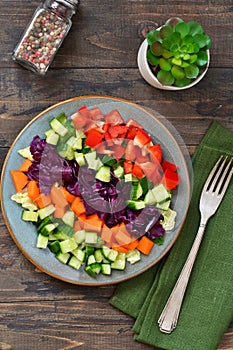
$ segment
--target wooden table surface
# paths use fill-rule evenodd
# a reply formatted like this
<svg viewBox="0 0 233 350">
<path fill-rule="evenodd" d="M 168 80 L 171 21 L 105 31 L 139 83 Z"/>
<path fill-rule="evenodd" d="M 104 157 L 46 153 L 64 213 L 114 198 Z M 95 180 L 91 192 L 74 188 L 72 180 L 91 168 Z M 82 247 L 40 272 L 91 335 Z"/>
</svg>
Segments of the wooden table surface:
<svg viewBox="0 0 233 350">
<path fill-rule="evenodd" d="M 232 101 L 233 79 L 232 1 L 226 0 L 167 1 L 133 0 L 82 0 L 78 12 L 73 18 L 73 25 L 69 34 L 45 77 L 39 77 L 21 67 L 12 61 L 11 54 L 39 1 L 17 0 L 1 0 L 0 25 L 1 46 L 0 55 L 0 81 L 1 93 L 0 116 L 0 163 L 1 167 L 11 144 L 19 132 L 35 115 L 57 102 L 81 95 L 104 95 L 120 97 L 154 109 L 163 115 L 173 124 L 184 140 L 191 156 L 213 120 L 233 130 L 233 105 Z M 20 252 L 12 240 L 1 214 L 0 221 L 0 349 L 32 350 L 39 349 L 71 349 L 148 350 L 153 348 L 134 341 L 132 329 L 134 320 L 109 305 L 108 301 L 114 290 L 115 285 L 95 288 L 73 285 L 54 279 L 36 269 Z M 162 91 L 149 86 L 142 78 L 137 67 L 136 57 L 138 49 L 148 28 L 160 26 L 171 16 L 177 16 L 187 20 L 199 20 L 212 39 L 211 62 L 207 75 L 196 87 L 179 92 Z M 230 326 L 217 350 L 233 350 L 233 326 Z"/>
</svg>

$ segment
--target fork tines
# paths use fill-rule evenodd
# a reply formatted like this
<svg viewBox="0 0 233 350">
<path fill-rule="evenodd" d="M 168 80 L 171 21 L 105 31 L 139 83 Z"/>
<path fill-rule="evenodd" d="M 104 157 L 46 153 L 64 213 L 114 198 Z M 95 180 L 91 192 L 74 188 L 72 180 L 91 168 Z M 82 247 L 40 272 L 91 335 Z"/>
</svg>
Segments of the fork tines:
<svg viewBox="0 0 233 350">
<path fill-rule="evenodd" d="M 228 161 L 229 157 L 220 156 L 214 167 L 210 173 L 208 177 L 205 185 L 203 189 L 203 190 L 208 192 L 209 191 L 214 192 L 220 195 L 221 194 L 223 195 L 227 188 L 233 173 L 233 169 L 231 166 L 233 158 L 229 159 Z"/>
</svg>

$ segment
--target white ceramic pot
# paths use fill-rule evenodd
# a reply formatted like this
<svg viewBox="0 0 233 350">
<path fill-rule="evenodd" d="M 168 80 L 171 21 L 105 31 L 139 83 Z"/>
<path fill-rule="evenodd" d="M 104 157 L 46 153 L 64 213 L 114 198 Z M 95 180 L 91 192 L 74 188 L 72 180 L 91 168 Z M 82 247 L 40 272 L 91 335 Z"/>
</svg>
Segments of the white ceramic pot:
<svg viewBox="0 0 233 350">
<path fill-rule="evenodd" d="M 210 54 L 208 49 L 207 51 L 208 59 L 208 63 L 207 63 L 206 68 L 199 76 L 188 85 L 183 87 L 170 86 L 166 86 L 161 84 L 153 73 L 148 63 L 147 58 L 147 54 L 148 46 L 147 39 L 145 39 L 142 43 L 139 49 L 137 59 L 139 70 L 143 78 L 152 86 L 160 89 L 167 90 L 181 90 L 189 88 L 195 85 L 203 78 L 207 71 L 209 66 L 210 58 Z"/>
</svg>

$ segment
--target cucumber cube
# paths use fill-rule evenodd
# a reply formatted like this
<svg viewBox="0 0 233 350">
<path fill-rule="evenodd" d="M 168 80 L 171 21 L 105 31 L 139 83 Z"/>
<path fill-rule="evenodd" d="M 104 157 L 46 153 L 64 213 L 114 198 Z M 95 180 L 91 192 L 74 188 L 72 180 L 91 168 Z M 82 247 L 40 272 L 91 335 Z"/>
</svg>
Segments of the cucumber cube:
<svg viewBox="0 0 233 350">
<path fill-rule="evenodd" d="M 74 224 L 75 216 L 74 212 L 70 210 L 67 210 L 63 217 L 62 218 L 63 222 L 67 225 L 71 227 L 73 227 Z"/>
<path fill-rule="evenodd" d="M 47 217 L 51 215 L 55 210 L 55 206 L 54 206 L 51 204 L 47 206 L 38 210 L 38 214 L 41 220 L 42 220 Z"/>
<path fill-rule="evenodd" d="M 60 252 L 56 254 L 56 258 L 62 263 L 65 264 L 67 263 L 70 257 L 70 254 L 68 253 L 62 253 Z"/>
<path fill-rule="evenodd" d="M 74 157 L 76 161 L 79 165 L 80 166 L 84 166 L 85 164 L 85 158 L 83 154 L 84 153 L 74 152 Z"/>
<path fill-rule="evenodd" d="M 156 202 L 162 202 L 167 200 L 171 198 L 171 194 L 167 191 L 163 184 L 160 184 L 156 186 L 152 189 L 152 192 L 155 198 Z"/>
<path fill-rule="evenodd" d="M 77 270 L 81 267 L 82 264 L 81 261 L 80 261 L 74 256 L 72 256 L 69 261 L 68 264 L 68 265 Z"/>
<path fill-rule="evenodd" d="M 95 178 L 101 181 L 106 182 L 110 182 L 111 175 L 110 172 L 110 167 L 104 165 L 100 167 L 95 176 Z"/>
<path fill-rule="evenodd" d="M 96 263 L 95 257 L 92 253 L 92 255 L 89 255 L 87 261 L 87 265 L 91 265 L 95 263 Z"/>
<path fill-rule="evenodd" d="M 101 264 L 101 272 L 105 275 L 111 275 L 111 268 L 110 264 Z"/>
<path fill-rule="evenodd" d="M 78 248 L 75 249 L 71 251 L 71 252 L 79 261 L 84 262 L 85 260 L 86 255 L 84 251 Z"/>
<path fill-rule="evenodd" d="M 62 253 L 65 253 L 70 252 L 75 249 L 76 249 L 78 245 L 77 246 L 77 242 L 73 239 L 66 239 L 68 240 L 61 241 L 60 244 L 60 248 Z"/>
<path fill-rule="evenodd" d="M 38 212 L 31 211 L 27 210 L 24 210 L 22 213 L 22 219 L 25 221 L 37 222 L 38 220 Z"/>
<path fill-rule="evenodd" d="M 126 261 L 126 257 L 125 253 L 119 253 L 117 257 L 114 262 L 111 263 L 111 268 L 117 270 L 121 270 L 121 271 L 125 269 Z"/>
<path fill-rule="evenodd" d="M 85 230 L 78 230 L 80 231 L 76 231 L 73 236 L 72 238 L 74 238 L 78 244 L 80 244 L 84 242 L 85 240 L 86 234 Z"/>
<path fill-rule="evenodd" d="M 48 244 L 48 237 L 41 234 L 39 234 L 37 238 L 37 242 L 36 246 L 37 248 L 46 249 Z"/>
<path fill-rule="evenodd" d="M 96 232 L 92 232 L 86 231 L 85 236 L 85 244 L 88 245 L 95 246 L 97 244 L 98 238 L 98 234 Z"/>
</svg>

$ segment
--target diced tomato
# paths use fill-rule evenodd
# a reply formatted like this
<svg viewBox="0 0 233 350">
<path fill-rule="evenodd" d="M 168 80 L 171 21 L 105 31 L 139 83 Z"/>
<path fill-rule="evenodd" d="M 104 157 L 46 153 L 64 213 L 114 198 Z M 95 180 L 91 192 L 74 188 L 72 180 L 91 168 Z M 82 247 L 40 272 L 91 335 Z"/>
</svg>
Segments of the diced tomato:
<svg viewBox="0 0 233 350">
<path fill-rule="evenodd" d="M 115 125 L 111 125 L 108 129 L 108 133 L 112 136 L 110 137 L 115 138 L 119 137 L 124 138 L 128 129 L 125 125 L 121 125 L 117 124 Z"/>
<path fill-rule="evenodd" d="M 176 188 L 179 183 L 180 179 L 179 175 L 171 169 L 167 168 L 164 173 L 162 180 L 162 184 L 163 183 L 167 190 L 172 190 Z"/>
<path fill-rule="evenodd" d="M 125 151 L 125 159 L 128 160 L 132 161 L 136 158 L 135 147 L 133 140 L 129 140 L 126 146 Z"/>
<path fill-rule="evenodd" d="M 72 120 L 75 128 L 78 130 L 82 128 L 88 123 L 89 119 L 85 117 L 79 113 L 78 112 L 74 114 L 71 117 Z"/>
<path fill-rule="evenodd" d="M 143 147 L 138 147 L 140 146 L 135 145 L 135 150 L 136 158 L 142 156 L 143 154 L 142 155 L 143 149 Z"/>
<path fill-rule="evenodd" d="M 138 164 L 135 163 L 133 166 L 132 173 L 133 175 L 139 178 L 141 178 L 145 175 L 144 174 L 141 168 Z"/>
<path fill-rule="evenodd" d="M 99 107 L 97 107 L 89 109 L 89 111 L 90 115 L 93 120 L 99 120 L 103 118 L 103 115 Z"/>
<path fill-rule="evenodd" d="M 144 163 L 149 162 L 149 157 L 147 156 L 140 155 L 139 157 L 138 155 L 136 159 L 137 163 Z"/>
<path fill-rule="evenodd" d="M 96 152 L 100 154 L 106 154 L 107 151 L 106 144 L 105 142 L 102 142 L 100 143 L 96 146 L 95 147 Z M 109 152 L 111 152 L 110 149 Z"/>
<path fill-rule="evenodd" d="M 139 146 L 143 146 L 147 144 L 152 140 L 150 136 L 142 129 L 139 129 L 136 134 L 136 135 L 134 139 L 134 143 Z"/>
<path fill-rule="evenodd" d="M 129 174 L 132 173 L 133 165 L 131 162 L 125 161 L 124 162 L 123 166 L 124 168 L 124 172 L 125 174 Z"/>
<path fill-rule="evenodd" d="M 104 116 L 106 123 L 110 123 L 114 125 L 124 123 L 124 121 L 121 115 L 117 109 L 115 109 L 113 110 Z"/>
<path fill-rule="evenodd" d="M 161 163 L 162 159 L 162 150 L 160 144 L 156 144 L 154 145 L 149 147 L 148 150 L 150 154 L 151 158 L 151 161 L 156 162 L 157 162 Z"/>
<path fill-rule="evenodd" d="M 126 137 L 128 139 L 129 139 L 133 140 L 135 137 L 137 133 L 138 129 L 137 127 L 130 127 L 128 130 Z"/>
<path fill-rule="evenodd" d="M 155 173 L 157 171 L 158 167 L 157 165 L 151 162 L 144 162 L 146 163 L 141 163 L 140 166 L 144 174 L 145 174 L 149 181 L 152 181 Z"/>
<path fill-rule="evenodd" d="M 91 119 L 91 115 L 89 110 L 88 110 L 87 106 L 83 106 L 79 108 L 78 111 L 82 116 L 87 118 L 90 119 Z"/>
<path fill-rule="evenodd" d="M 126 121 L 126 125 L 130 130 L 132 126 L 138 128 L 142 128 L 142 126 L 136 121 L 132 118 L 130 118 Z"/>
<path fill-rule="evenodd" d="M 108 146 L 110 146 L 114 145 L 114 143 L 111 136 L 108 132 L 105 132 L 104 135 L 104 137 Z"/>
<path fill-rule="evenodd" d="M 103 132 L 102 134 L 99 130 L 92 128 L 94 129 L 90 129 L 87 133 L 86 142 L 85 140 L 86 145 L 92 148 L 96 147 L 98 145 L 102 142 L 103 138 Z"/>
<path fill-rule="evenodd" d="M 107 132 L 109 127 L 112 125 L 109 123 L 104 123 L 103 127 L 102 125 L 102 130 L 105 132 Z"/>
<path fill-rule="evenodd" d="M 162 177 L 163 175 L 161 171 L 159 170 L 161 170 L 160 167 L 158 167 L 153 174 L 152 179 L 151 177 L 151 182 L 155 185 L 156 185 L 160 183 L 161 183 Z"/>
<path fill-rule="evenodd" d="M 165 160 L 163 160 L 162 165 L 161 163 L 163 171 L 166 171 L 164 170 L 169 169 L 175 172 L 177 169 L 178 168 L 176 164 L 169 162 Z"/>
<path fill-rule="evenodd" d="M 102 128 L 101 130 L 94 121 L 90 120 L 89 119 L 84 128 L 84 131 L 85 133 L 92 129 L 97 129 L 101 132 L 102 132 Z"/>
<path fill-rule="evenodd" d="M 123 146 L 116 144 L 115 144 L 112 146 L 113 154 L 117 160 L 118 160 L 123 157 L 123 156 L 125 152 L 125 150 Z"/>
</svg>

